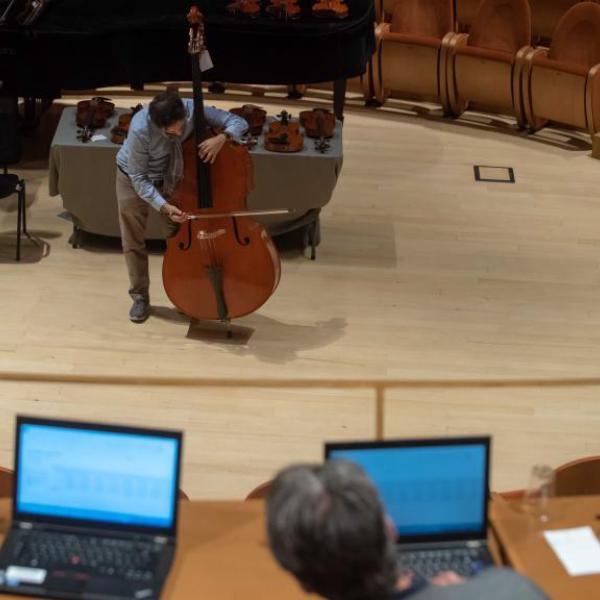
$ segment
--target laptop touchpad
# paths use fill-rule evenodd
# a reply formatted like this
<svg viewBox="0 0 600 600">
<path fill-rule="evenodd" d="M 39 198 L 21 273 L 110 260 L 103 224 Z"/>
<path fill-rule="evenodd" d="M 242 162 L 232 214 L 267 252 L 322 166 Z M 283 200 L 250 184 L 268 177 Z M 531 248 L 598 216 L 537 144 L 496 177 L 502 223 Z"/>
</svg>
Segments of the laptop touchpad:
<svg viewBox="0 0 600 600">
<path fill-rule="evenodd" d="M 125 581 L 111 577 L 91 577 L 86 583 L 85 588 L 85 592 L 96 594 L 101 594 L 109 596 L 130 596 L 132 592 L 131 586 Z"/>
</svg>

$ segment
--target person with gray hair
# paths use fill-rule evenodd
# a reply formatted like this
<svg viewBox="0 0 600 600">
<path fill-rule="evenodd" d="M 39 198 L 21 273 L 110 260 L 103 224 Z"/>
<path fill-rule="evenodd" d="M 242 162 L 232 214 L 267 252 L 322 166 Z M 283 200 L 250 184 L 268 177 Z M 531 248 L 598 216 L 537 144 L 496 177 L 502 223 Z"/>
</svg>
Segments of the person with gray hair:
<svg viewBox="0 0 600 600">
<path fill-rule="evenodd" d="M 315 593 L 329 600 L 397 600 L 408 597 L 412 600 L 542 600 L 547 597 L 530 582 L 507 568 L 489 568 L 467 581 L 453 573 L 442 573 L 429 582 L 399 570 L 394 525 L 386 513 L 376 489 L 361 467 L 348 461 L 332 460 L 322 465 L 295 465 L 282 470 L 276 477 L 267 497 L 267 525 L 270 547 L 278 563 L 293 575 L 307 592 Z"/>
</svg>

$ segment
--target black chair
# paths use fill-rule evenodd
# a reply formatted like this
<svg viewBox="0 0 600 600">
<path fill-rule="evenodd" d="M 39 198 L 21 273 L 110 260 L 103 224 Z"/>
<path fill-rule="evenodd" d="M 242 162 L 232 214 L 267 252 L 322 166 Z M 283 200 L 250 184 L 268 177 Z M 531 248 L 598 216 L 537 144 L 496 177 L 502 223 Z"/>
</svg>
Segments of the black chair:
<svg viewBox="0 0 600 600">
<path fill-rule="evenodd" d="M 15 174 L 8 173 L 7 165 L 17 163 L 21 157 L 21 148 L 18 130 L 18 106 L 16 97 L 0 97 L 0 165 L 3 171 L 0 175 L 0 200 L 14 194 L 18 195 L 16 260 L 20 262 L 21 254 L 21 235 L 29 236 L 26 225 L 26 188 L 25 181 Z"/>
</svg>

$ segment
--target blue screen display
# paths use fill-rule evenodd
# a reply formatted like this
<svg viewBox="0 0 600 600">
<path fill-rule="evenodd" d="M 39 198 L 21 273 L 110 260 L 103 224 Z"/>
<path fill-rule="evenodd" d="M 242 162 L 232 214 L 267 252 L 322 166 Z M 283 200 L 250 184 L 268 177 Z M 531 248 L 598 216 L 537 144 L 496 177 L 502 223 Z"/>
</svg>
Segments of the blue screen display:
<svg viewBox="0 0 600 600">
<path fill-rule="evenodd" d="M 400 536 L 438 535 L 475 532 L 485 529 L 484 504 L 487 492 L 486 468 L 487 457 L 485 444 L 469 445 L 373 448 L 363 449 L 340 449 L 330 450 L 329 459 L 341 458 L 360 464 L 377 487 L 386 509 L 393 520 Z"/>
<path fill-rule="evenodd" d="M 46 516 L 88 520 L 109 523 L 160 528 L 170 528 L 173 524 L 176 495 L 176 483 L 179 440 L 167 437 L 83 429 L 37 424 L 22 424 L 20 428 L 18 487 L 16 501 L 17 511 Z"/>
</svg>

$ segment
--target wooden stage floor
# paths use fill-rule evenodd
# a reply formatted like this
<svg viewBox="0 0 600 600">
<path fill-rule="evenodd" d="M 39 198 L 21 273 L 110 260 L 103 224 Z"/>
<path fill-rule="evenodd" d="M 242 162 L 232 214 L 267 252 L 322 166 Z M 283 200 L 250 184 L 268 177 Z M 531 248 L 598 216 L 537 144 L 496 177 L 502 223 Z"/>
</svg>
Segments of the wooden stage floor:
<svg viewBox="0 0 600 600">
<path fill-rule="evenodd" d="M 237 338 L 229 342 L 211 328 L 189 323 L 169 305 L 160 281 L 161 256 L 151 255 L 153 315 L 143 326 L 130 323 L 125 264 L 117 249 L 96 243 L 74 251 L 68 243 L 72 225 L 58 216 L 62 209 L 61 199 L 47 196 L 47 147 L 58 108 L 45 118 L 25 160 L 14 169 L 28 180 L 29 228 L 48 244 L 48 256 L 25 241 L 23 263 L 13 263 L 16 198 L 0 200 L 0 372 L 265 379 L 278 378 L 468 380 L 593 378 L 600 373 L 600 163 L 592 159 L 584 136 L 545 132 L 532 141 L 502 120 L 491 129 L 480 114 L 454 122 L 443 120 L 434 108 L 417 117 L 409 104 L 398 103 L 393 111 L 349 107 L 344 130 L 344 167 L 333 198 L 322 214 L 322 241 L 315 263 L 295 251 L 284 252 L 280 288 L 259 312 L 237 322 Z M 301 460 L 321 460 L 323 440 L 373 437 L 375 417 L 372 389 L 203 388 L 0 381 L 0 465 L 12 464 L 13 414 L 22 413 L 182 428 L 186 431 L 183 487 L 193 498 L 239 498 L 286 463 Z M 493 433 L 493 487 L 499 489 L 525 486 L 531 465 L 538 462 L 554 465 L 578 456 L 600 453 L 600 386 L 572 384 L 560 386 L 468 387 L 390 390 L 385 397 L 386 436 Z M 515 172 L 515 184 L 475 182 L 473 165 L 511 166 Z M 271 113 L 283 107 L 282 101 L 265 101 Z M 138 100 L 121 96 L 118 103 L 128 107 Z M 239 99 L 216 102 L 221 107 L 239 105 Z"/>
</svg>

